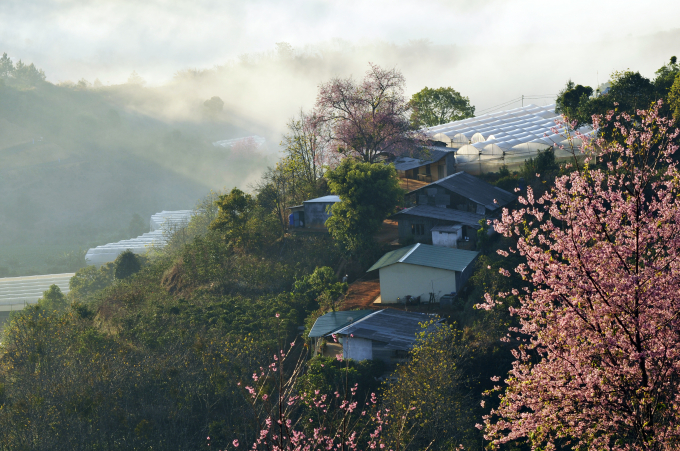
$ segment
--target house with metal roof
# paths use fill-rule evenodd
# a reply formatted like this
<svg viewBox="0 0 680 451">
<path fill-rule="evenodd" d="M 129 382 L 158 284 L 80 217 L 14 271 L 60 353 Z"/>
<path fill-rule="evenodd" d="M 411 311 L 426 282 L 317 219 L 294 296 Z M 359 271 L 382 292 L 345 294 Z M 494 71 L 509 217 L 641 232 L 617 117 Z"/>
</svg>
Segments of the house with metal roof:
<svg viewBox="0 0 680 451">
<path fill-rule="evenodd" d="M 434 227 L 462 225 L 457 242 L 462 244 L 462 247 L 472 249 L 476 240 L 476 230 L 480 228 L 480 220 L 499 215 L 503 208 L 516 200 L 516 196 L 465 172 L 461 171 L 409 192 L 406 196 L 406 204 L 413 207 L 402 210 L 391 217 L 399 223 L 399 238 L 402 243 L 411 240 L 427 243 L 434 243 L 435 239 L 444 236 L 438 231 L 433 231 Z"/>
<path fill-rule="evenodd" d="M 393 163 L 399 177 L 430 182 L 438 180 L 454 173 L 455 171 L 455 153 L 452 149 L 444 147 L 436 147 L 432 146 L 423 148 L 420 158 L 416 157 L 398 157 Z"/>
<path fill-rule="evenodd" d="M 312 331 L 320 324 L 319 331 L 323 330 L 322 335 L 315 334 L 317 339 L 325 338 L 324 355 L 342 354 L 343 358 L 358 360 L 375 359 L 383 360 L 387 363 L 395 363 L 406 357 L 408 352 L 413 346 L 419 334 L 428 330 L 423 328 L 423 324 L 431 323 L 435 324 L 442 320 L 436 315 L 389 309 L 384 309 L 377 311 L 371 311 L 367 314 L 363 311 L 337 312 L 331 312 L 317 319 Z M 343 316 L 337 314 L 344 314 L 353 320 L 330 330 L 326 327 L 329 323 L 334 323 Z M 435 326 L 431 324 L 430 329 Z"/>
<path fill-rule="evenodd" d="M 471 212 L 481 215 L 493 216 L 502 210 L 501 209 L 517 199 L 515 195 L 468 173 L 461 171 L 407 193 L 407 201 L 414 205 L 426 205 Z"/>
<path fill-rule="evenodd" d="M 308 335 L 312 342 L 315 355 L 319 352 L 319 344 L 324 337 L 374 312 L 374 310 L 354 310 L 352 311 L 338 311 L 330 312 L 318 318 L 315 322 Z"/>
<path fill-rule="evenodd" d="M 290 207 L 291 213 L 289 216 L 289 227 L 292 229 L 305 229 L 309 231 L 326 231 L 325 222 L 331 215 L 331 206 L 341 201 L 340 197 L 336 195 L 328 195 L 321 197 L 304 201 L 302 205 Z"/>
<path fill-rule="evenodd" d="M 479 222 L 485 219 L 484 215 L 460 210 L 424 205 L 418 205 L 399 211 L 390 217 L 398 222 L 399 241 L 403 242 L 412 241 L 441 245 L 440 241 L 435 243 L 435 235 L 440 235 L 435 229 L 442 227 L 451 227 L 460 226 L 456 234 L 456 240 L 449 243 L 449 247 L 466 248 L 475 248 L 477 230 L 481 227 Z"/>
<path fill-rule="evenodd" d="M 444 295 L 454 295 L 461 290 L 474 269 L 474 261 L 480 253 L 473 251 L 419 243 L 386 253 L 367 272 L 379 270 L 381 303 L 385 304 L 394 303 L 405 303 L 407 298 L 419 299 L 423 302 L 429 302 L 432 298 L 436 301 Z"/>
</svg>

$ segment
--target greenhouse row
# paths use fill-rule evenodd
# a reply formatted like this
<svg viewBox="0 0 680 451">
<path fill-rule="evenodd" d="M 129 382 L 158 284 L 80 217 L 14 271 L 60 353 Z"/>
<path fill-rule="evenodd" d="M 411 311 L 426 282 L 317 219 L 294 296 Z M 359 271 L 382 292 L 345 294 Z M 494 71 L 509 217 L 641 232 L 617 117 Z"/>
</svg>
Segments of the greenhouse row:
<svg viewBox="0 0 680 451">
<path fill-rule="evenodd" d="M 89 249 L 85 256 L 86 264 L 91 265 L 100 266 L 113 261 L 123 252 L 129 249 L 136 254 L 144 254 L 153 249 L 163 248 L 167 243 L 169 237 L 178 229 L 186 226 L 189 222 L 194 212 L 193 210 L 180 210 L 178 211 L 162 211 L 151 216 L 150 221 L 150 229 L 151 231 L 135 238 L 102 245 Z"/>
<path fill-rule="evenodd" d="M 65 295 L 69 290 L 69 280 L 75 275 L 72 273 L 30 276 L 16 277 L 0 278 L 0 312 L 19 310 L 23 308 L 27 304 L 34 304 L 43 294 L 51 285 L 56 284 Z"/>
<path fill-rule="evenodd" d="M 575 131 L 570 129 L 558 121 L 559 115 L 554 112 L 555 104 L 544 106 L 531 105 L 484 115 L 427 128 L 425 131 L 432 139 L 445 143 L 447 147 L 455 149 L 457 162 L 472 161 L 478 159 L 500 159 L 505 156 L 528 155 L 552 147 L 576 148 L 582 144 Z M 584 135 L 592 135 L 593 131 L 591 127 L 583 127 L 577 131 Z"/>
</svg>

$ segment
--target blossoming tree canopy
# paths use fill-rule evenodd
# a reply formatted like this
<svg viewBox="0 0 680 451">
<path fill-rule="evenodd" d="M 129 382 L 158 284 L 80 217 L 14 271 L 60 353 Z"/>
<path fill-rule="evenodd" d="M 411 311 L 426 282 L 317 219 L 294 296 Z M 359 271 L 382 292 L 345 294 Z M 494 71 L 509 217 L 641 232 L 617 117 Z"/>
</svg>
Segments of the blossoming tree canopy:
<svg viewBox="0 0 680 451">
<path fill-rule="evenodd" d="M 680 171 L 672 158 L 677 149 L 678 130 L 672 129 L 669 120 L 659 117 L 660 102 L 648 111 L 638 111 L 640 123 L 625 114 L 610 113 L 603 118 L 594 118 L 596 128 L 608 121 L 620 135 L 614 144 L 598 140 L 585 148 L 586 163 L 556 180 L 554 189 L 536 199 L 529 188 L 521 209 L 505 213 L 495 226 L 498 232 L 517 239 L 516 249 L 527 261 L 514 269 L 531 285 L 522 292 L 512 290 L 520 305 L 510 311 L 520 317 L 520 327 L 513 331 L 521 341 L 499 405 L 485 419 L 486 437 L 496 446 L 515 440 L 527 440 L 535 447 L 622 450 L 640 449 L 671 450 L 680 445 L 680 198 Z M 487 294 L 483 308 L 492 308 L 512 293 L 500 293 L 496 299 Z"/>
<path fill-rule="evenodd" d="M 387 70 L 371 63 L 370 68 L 362 81 L 358 82 L 351 78 L 344 79 L 336 78 L 320 86 L 316 104 L 318 119 L 331 125 L 333 147 L 341 154 L 354 156 L 371 164 L 380 158 L 409 151 L 413 145 L 418 143 L 418 133 L 412 128 L 407 114 L 409 106 L 404 96 L 405 79 L 397 69 Z"/>
</svg>

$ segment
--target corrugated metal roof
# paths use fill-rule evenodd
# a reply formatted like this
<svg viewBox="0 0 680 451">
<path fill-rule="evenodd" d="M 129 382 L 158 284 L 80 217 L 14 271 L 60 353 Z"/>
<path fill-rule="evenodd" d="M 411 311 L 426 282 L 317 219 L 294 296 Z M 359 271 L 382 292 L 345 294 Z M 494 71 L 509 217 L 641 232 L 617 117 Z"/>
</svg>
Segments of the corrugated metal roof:
<svg viewBox="0 0 680 451">
<path fill-rule="evenodd" d="M 450 191 L 460 195 L 477 203 L 492 211 L 502 207 L 515 200 L 516 196 L 502 189 L 488 183 L 478 178 L 463 171 L 461 171 L 436 181 L 428 185 L 412 191 L 409 194 L 426 189 L 432 185 L 438 185 Z"/>
<path fill-rule="evenodd" d="M 484 216 L 474 213 L 460 210 L 441 207 L 420 205 L 405 209 L 391 216 L 391 218 L 398 219 L 400 215 L 423 217 L 459 223 L 476 227 L 480 227 L 479 221 L 485 218 Z"/>
<path fill-rule="evenodd" d="M 335 334 L 367 339 L 384 343 L 388 349 L 403 350 L 409 350 L 413 345 L 419 333 L 425 330 L 421 325 L 434 319 L 440 321 L 437 315 L 404 311 L 392 309 L 384 309 L 371 314 L 341 329 L 331 332 Z"/>
<path fill-rule="evenodd" d="M 329 195 L 321 197 L 304 201 L 304 203 L 334 203 L 341 202 L 341 199 L 336 195 Z"/>
<path fill-rule="evenodd" d="M 309 334 L 309 338 L 317 338 L 323 336 L 349 324 L 363 318 L 373 312 L 373 310 L 358 310 L 354 311 L 330 312 L 318 318 L 315 322 Z"/>
<path fill-rule="evenodd" d="M 463 271 L 476 258 L 479 253 L 472 251 L 418 243 L 417 244 L 389 252 L 379 259 L 368 271 L 379 269 L 388 266 L 399 263 L 403 263 L 455 271 Z"/>
<path fill-rule="evenodd" d="M 418 244 L 415 244 L 389 252 L 382 256 L 367 272 L 371 271 L 380 267 L 388 266 L 392 264 L 400 262 L 402 258 L 408 254 L 412 249 L 418 246 Z"/>
<path fill-rule="evenodd" d="M 405 171 L 437 162 L 443 158 L 449 153 L 454 151 L 452 149 L 444 150 L 434 147 L 426 147 L 426 151 L 423 159 L 418 158 L 404 157 L 397 158 L 394 162 L 395 169 L 401 171 Z"/>
</svg>

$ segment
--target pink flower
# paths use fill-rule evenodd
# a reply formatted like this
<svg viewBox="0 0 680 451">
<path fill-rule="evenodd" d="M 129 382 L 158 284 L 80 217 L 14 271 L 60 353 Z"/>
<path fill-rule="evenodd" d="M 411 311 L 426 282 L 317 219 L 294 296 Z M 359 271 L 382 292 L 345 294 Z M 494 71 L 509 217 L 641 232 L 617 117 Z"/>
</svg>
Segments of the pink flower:
<svg viewBox="0 0 680 451">
<path fill-rule="evenodd" d="M 279 312 L 278 314 L 277 312 L 275 315 L 276 318 L 279 318 L 280 316 Z"/>
<path fill-rule="evenodd" d="M 239 445 L 239 444 L 238 440 L 235 440 L 232 442 L 234 447 L 238 447 Z"/>
</svg>

